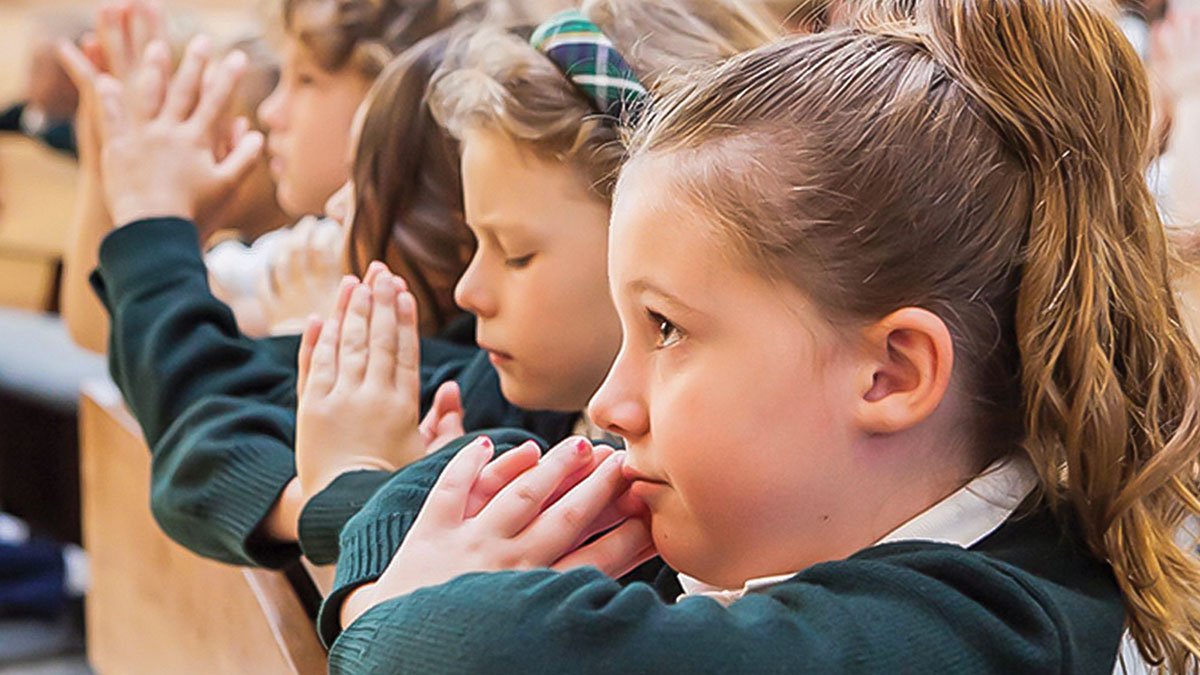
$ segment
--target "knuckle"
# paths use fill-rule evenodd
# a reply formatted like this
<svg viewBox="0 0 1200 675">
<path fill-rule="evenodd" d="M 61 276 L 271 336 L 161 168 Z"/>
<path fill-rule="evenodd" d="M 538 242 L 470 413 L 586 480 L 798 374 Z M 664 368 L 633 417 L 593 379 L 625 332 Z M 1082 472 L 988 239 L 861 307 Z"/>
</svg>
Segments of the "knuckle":
<svg viewBox="0 0 1200 675">
<path fill-rule="evenodd" d="M 538 506 L 541 502 L 540 494 L 532 487 L 527 484 L 517 486 L 514 496 L 518 500 L 532 506 Z"/>
<path fill-rule="evenodd" d="M 583 528 L 587 523 L 585 522 L 586 516 L 583 509 L 577 506 L 566 506 L 560 510 L 559 518 L 565 526 L 573 530 L 578 530 Z"/>
</svg>

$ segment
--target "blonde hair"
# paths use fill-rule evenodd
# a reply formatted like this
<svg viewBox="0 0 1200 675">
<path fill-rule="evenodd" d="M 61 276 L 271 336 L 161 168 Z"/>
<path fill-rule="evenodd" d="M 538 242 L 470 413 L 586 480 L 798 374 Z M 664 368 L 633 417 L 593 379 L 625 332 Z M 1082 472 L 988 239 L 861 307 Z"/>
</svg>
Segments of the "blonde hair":
<svg viewBox="0 0 1200 675">
<path fill-rule="evenodd" d="M 450 26 L 458 18 L 483 12 L 485 2 L 481 0 L 283 0 L 282 8 L 284 29 L 303 44 L 322 67 L 332 73 L 348 66 L 369 79 L 374 79 L 394 55 L 438 31 Z"/>
<path fill-rule="evenodd" d="M 661 152 L 677 160 L 673 178 L 686 195 L 714 212 L 750 267 L 802 287 L 832 317 L 871 321 L 907 305 L 938 313 L 954 335 L 958 376 L 972 395 L 978 435 L 1008 452 L 1024 452 L 1039 470 L 1043 503 L 1076 528 L 1094 555 L 1110 564 L 1126 603 L 1128 625 L 1146 658 L 1182 673 L 1196 668 L 1200 642 L 1200 563 L 1175 541 L 1186 519 L 1200 512 L 1199 356 L 1183 329 L 1170 285 L 1164 229 L 1143 176 L 1151 147 L 1148 85 L 1140 60 L 1100 5 L 1088 0 L 926 0 L 890 20 L 791 40 L 739 56 L 670 87 L 631 141 L 631 160 Z"/>
<path fill-rule="evenodd" d="M 584 171 L 599 198 L 610 199 L 617 170 L 624 155 L 615 126 L 600 117 L 586 96 L 574 87 L 551 60 L 516 35 L 491 25 L 472 32 L 454 49 L 430 85 L 430 106 L 437 120 L 459 139 L 467 127 L 482 126 L 498 129 L 542 155 L 572 163 Z M 763 44 L 778 36 L 778 25 L 760 7 L 730 0 L 588 0 L 582 9 L 610 38 L 644 84 L 653 91 L 660 77 L 671 69 L 691 62 L 716 60 Z"/>
</svg>

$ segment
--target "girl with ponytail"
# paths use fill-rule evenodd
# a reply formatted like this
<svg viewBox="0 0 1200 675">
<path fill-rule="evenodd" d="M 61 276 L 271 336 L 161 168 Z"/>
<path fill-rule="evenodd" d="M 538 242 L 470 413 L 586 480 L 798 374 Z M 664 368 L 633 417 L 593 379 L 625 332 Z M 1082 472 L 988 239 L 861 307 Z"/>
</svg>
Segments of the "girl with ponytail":
<svg viewBox="0 0 1200 675">
<path fill-rule="evenodd" d="M 1200 644 L 1200 569 L 1181 533 L 1198 511 L 1198 355 L 1184 333 L 1169 285 L 1165 235 L 1142 177 L 1150 142 L 1150 106 L 1140 61 L 1103 8 L 1088 0 L 927 0 L 912 10 L 880 3 L 855 26 L 770 45 L 682 77 L 642 118 L 616 188 L 609 248 L 610 283 L 623 329 L 623 347 L 588 412 L 628 447 L 579 480 L 592 452 L 583 446 L 538 453 L 480 440 L 460 448 L 442 471 L 436 455 L 399 472 L 345 528 L 343 544 L 388 512 L 379 540 L 399 543 L 387 571 L 346 603 L 345 626 L 330 652 L 332 672 L 488 671 L 1111 673 L 1126 628 L 1147 658 L 1174 673 L 1195 672 Z M 665 565 L 654 587 L 612 579 L 655 554 Z M 369 563 L 343 551 L 339 577 Z"/>
</svg>

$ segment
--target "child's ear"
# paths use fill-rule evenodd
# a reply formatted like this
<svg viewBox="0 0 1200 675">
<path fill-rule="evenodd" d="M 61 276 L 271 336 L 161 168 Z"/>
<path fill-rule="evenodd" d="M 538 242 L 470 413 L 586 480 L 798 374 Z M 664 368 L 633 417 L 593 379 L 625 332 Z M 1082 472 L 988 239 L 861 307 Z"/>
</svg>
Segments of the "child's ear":
<svg viewBox="0 0 1200 675">
<path fill-rule="evenodd" d="M 930 416 L 942 402 L 950 383 L 953 361 L 953 345 L 949 330 L 938 316 L 924 309 L 908 307 L 896 311 L 868 327 L 864 334 L 864 358 L 859 387 L 857 419 L 862 429 L 869 433 L 893 433 L 913 427 Z"/>
</svg>

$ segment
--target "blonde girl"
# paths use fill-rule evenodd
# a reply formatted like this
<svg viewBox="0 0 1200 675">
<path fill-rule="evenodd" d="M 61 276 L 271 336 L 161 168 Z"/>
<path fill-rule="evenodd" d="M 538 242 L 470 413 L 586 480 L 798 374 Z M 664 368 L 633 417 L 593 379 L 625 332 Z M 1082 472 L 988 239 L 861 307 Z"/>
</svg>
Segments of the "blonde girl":
<svg viewBox="0 0 1200 675">
<path fill-rule="evenodd" d="M 347 626 L 330 651 L 332 672 L 495 671 L 1108 673 L 1126 626 L 1147 658 L 1174 673 L 1195 672 L 1200 651 L 1200 568 L 1180 528 L 1198 512 L 1197 354 L 1184 332 L 1169 283 L 1165 234 L 1143 177 L 1151 140 L 1149 90 L 1140 62 L 1104 9 L 1086 0 L 929 0 L 914 15 L 878 11 L 853 28 L 785 41 L 691 74 L 662 99 L 634 136 L 614 201 L 609 271 L 624 334 L 621 352 L 590 408 L 594 421 L 627 440 L 627 454 L 610 458 L 564 496 L 558 488 L 592 458 L 586 445 L 565 442 L 540 461 L 523 448 L 499 456 L 485 439 L 408 467 L 383 487 L 343 532 L 338 585 L 321 615 L 329 638 L 341 612 Z M 654 552 L 668 565 L 654 588 L 610 579 Z M 385 572 L 371 566 L 399 546 Z M 598 540 L 587 535 L 621 522 Z"/>
</svg>

